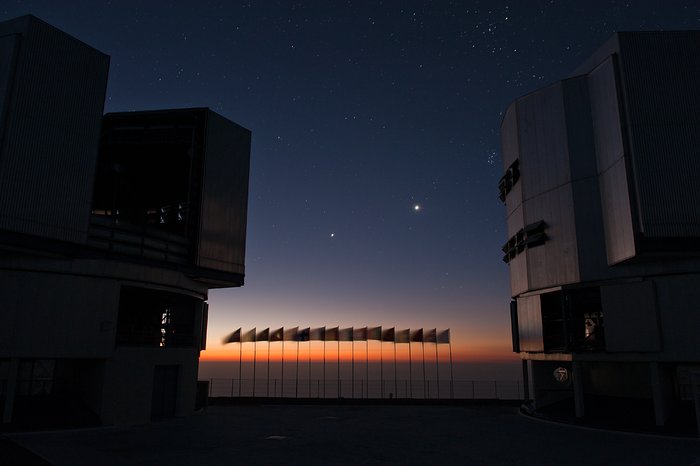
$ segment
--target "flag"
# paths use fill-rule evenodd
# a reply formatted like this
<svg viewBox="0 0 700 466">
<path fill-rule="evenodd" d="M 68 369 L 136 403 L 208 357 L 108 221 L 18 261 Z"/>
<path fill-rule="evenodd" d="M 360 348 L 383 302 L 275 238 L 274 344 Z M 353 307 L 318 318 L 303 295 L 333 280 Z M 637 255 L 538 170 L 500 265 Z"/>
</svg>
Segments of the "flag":
<svg viewBox="0 0 700 466">
<path fill-rule="evenodd" d="M 382 341 L 385 342 L 394 342 L 395 336 L 395 329 L 393 326 L 392 328 L 383 330 L 382 335 Z"/>
<path fill-rule="evenodd" d="M 424 342 L 435 343 L 437 343 L 437 340 L 436 329 L 430 329 L 425 332 L 424 337 Z"/>
<path fill-rule="evenodd" d="M 284 335 L 283 337 L 284 341 L 297 341 L 298 335 L 298 327 L 292 327 L 294 328 L 289 328 L 284 331 Z"/>
<path fill-rule="evenodd" d="M 344 328 L 339 330 L 339 341 L 353 341 L 353 328 L 351 327 L 349 328 Z"/>
<path fill-rule="evenodd" d="M 234 343 L 240 343 L 241 341 L 241 328 L 240 328 L 235 331 L 223 339 L 222 342 L 223 344 Z"/>
<path fill-rule="evenodd" d="M 269 341 L 272 342 L 276 342 L 281 341 L 283 340 L 284 332 L 284 328 L 282 327 L 272 332 L 270 335 Z"/>
<path fill-rule="evenodd" d="M 309 341 L 310 339 L 310 328 L 306 328 L 301 330 L 297 333 L 297 341 L 301 342 L 304 341 Z"/>
<path fill-rule="evenodd" d="M 312 328 L 310 331 L 310 340 L 319 341 L 324 341 L 325 339 L 325 335 L 326 331 L 325 327 L 321 327 L 317 328 Z"/>
<path fill-rule="evenodd" d="M 362 327 L 364 328 L 358 328 L 354 329 L 353 334 L 353 339 L 356 341 L 366 341 L 367 339 L 367 327 Z"/>
<path fill-rule="evenodd" d="M 333 327 L 335 328 L 326 329 L 325 336 L 325 341 L 338 341 L 338 336 L 339 328 L 337 327 Z"/>
<path fill-rule="evenodd" d="M 444 343 L 449 345 L 450 341 L 450 330 L 448 327 L 448 329 L 441 331 L 437 334 L 437 343 L 440 344 Z"/>
<path fill-rule="evenodd" d="M 256 340 L 256 328 L 253 328 L 244 334 L 241 338 L 241 343 L 248 342 L 255 342 Z"/>
<path fill-rule="evenodd" d="M 421 328 L 422 329 L 418 329 L 411 332 L 411 336 L 410 338 L 411 342 L 423 342 L 423 329 Z"/>
<path fill-rule="evenodd" d="M 404 329 L 396 332 L 395 341 L 397 343 L 410 343 L 410 330 L 408 329 Z"/>
<path fill-rule="evenodd" d="M 367 337 L 368 340 L 381 340 L 381 335 L 382 327 L 380 326 L 378 327 L 372 327 L 368 328 L 368 332 Z"/>
<path fill-rule="evenodd" d="M 267 341 L 269 338 L 269 328 L 266 328 L 266 329 L 260 332 L 256 335 L 256 341 Z"/>
</svg>

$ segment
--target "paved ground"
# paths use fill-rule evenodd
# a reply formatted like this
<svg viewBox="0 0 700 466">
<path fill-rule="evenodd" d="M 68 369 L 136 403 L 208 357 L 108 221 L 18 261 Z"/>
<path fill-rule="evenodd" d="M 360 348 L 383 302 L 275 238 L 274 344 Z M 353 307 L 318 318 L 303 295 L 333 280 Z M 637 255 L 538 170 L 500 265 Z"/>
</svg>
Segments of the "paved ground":
<svg viewBox="0 0 700 466">
<path fill-rule="evenodd" d="M 5 437 L 34 452 L 54 465 L 204 465 L 269 464 L 278 463 L 312 465 L 430 464 L 489 465 L 700 465 L 700 440 L 669 438 L 599 431 L 543 422 L 519 415 L 516 408 L 504 406 L 398 406 L 269 405 L 265 406 L 213 406 L 205 413 L 155 424 L 123 428 L 106 428 L 58 433 L 14 434 Z"/>
</svg>

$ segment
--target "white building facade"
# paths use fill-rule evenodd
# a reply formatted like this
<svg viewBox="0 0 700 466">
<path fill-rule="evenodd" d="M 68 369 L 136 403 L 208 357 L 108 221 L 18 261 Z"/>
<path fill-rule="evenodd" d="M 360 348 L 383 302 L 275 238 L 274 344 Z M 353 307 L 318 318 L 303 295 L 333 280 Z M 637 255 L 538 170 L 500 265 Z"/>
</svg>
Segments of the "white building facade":
<svg viewBox="0 0 700 466">
<path fill-rule="evenodd" d="M 520 354 L 530 379 L 533 410 L 579 417 L 594 416 L 632 406 L 649 416 L 659 427 L 692 411 L 691 373 L 700 369 L 700 193 L 695 182 L 700 170 L 700 32 L 643 32 L 616 34 L 568 78 L 515 100 L 506 111 L 501 130 L 505 174 L 498 185 L 507 211 L 508 240 L 502 250 L 510 271 L 514 351 Z"/>
</svg>

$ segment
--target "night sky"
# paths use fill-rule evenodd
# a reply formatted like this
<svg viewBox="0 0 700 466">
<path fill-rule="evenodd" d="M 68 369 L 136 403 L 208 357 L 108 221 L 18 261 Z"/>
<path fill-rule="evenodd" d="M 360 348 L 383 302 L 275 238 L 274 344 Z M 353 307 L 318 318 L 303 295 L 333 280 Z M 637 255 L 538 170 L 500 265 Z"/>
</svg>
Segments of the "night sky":
<svg viewBox="0 0 700 466">
<path fill-rule="evenodd" d="M 348 2 L 334 1 L 296 2 L 20 1 L 4 1 L 0 7 L 0 20 L 31 13 L 112 56 L 105 112 L 207 106 L 253 132 L 245 287 L 210 292 L 209 357 L 218 355 L 220 338 L 239 327 L 344 326 L 451 327 L 457 356 L 474 360 L 510 358 L 509 290 L 507 267 L 501 260 L 501 245 L 506 239 L 504 207 L 498 198 L 497 183 L 502 174 L 499 129 L 504 109 L 513 99 L 565 77 L 616 30 L 700 29 L 700 7 L 697 1 L 578 1 Z"/>
</svg>

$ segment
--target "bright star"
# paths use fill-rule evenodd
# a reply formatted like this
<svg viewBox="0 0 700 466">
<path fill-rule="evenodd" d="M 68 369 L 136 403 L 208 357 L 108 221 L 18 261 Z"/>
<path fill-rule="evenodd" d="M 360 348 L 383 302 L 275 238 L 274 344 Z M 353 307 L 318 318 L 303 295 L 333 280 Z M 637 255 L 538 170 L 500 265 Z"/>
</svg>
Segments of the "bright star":
<svg viewBox="0 0 700 466">
<path fill-rule="evenodd" d="M 422 208 L 421 207 L 419 204 L 415 204 L 413 208 L 415 212 L 416 211 L 418 211 Z"/>
</svg>

